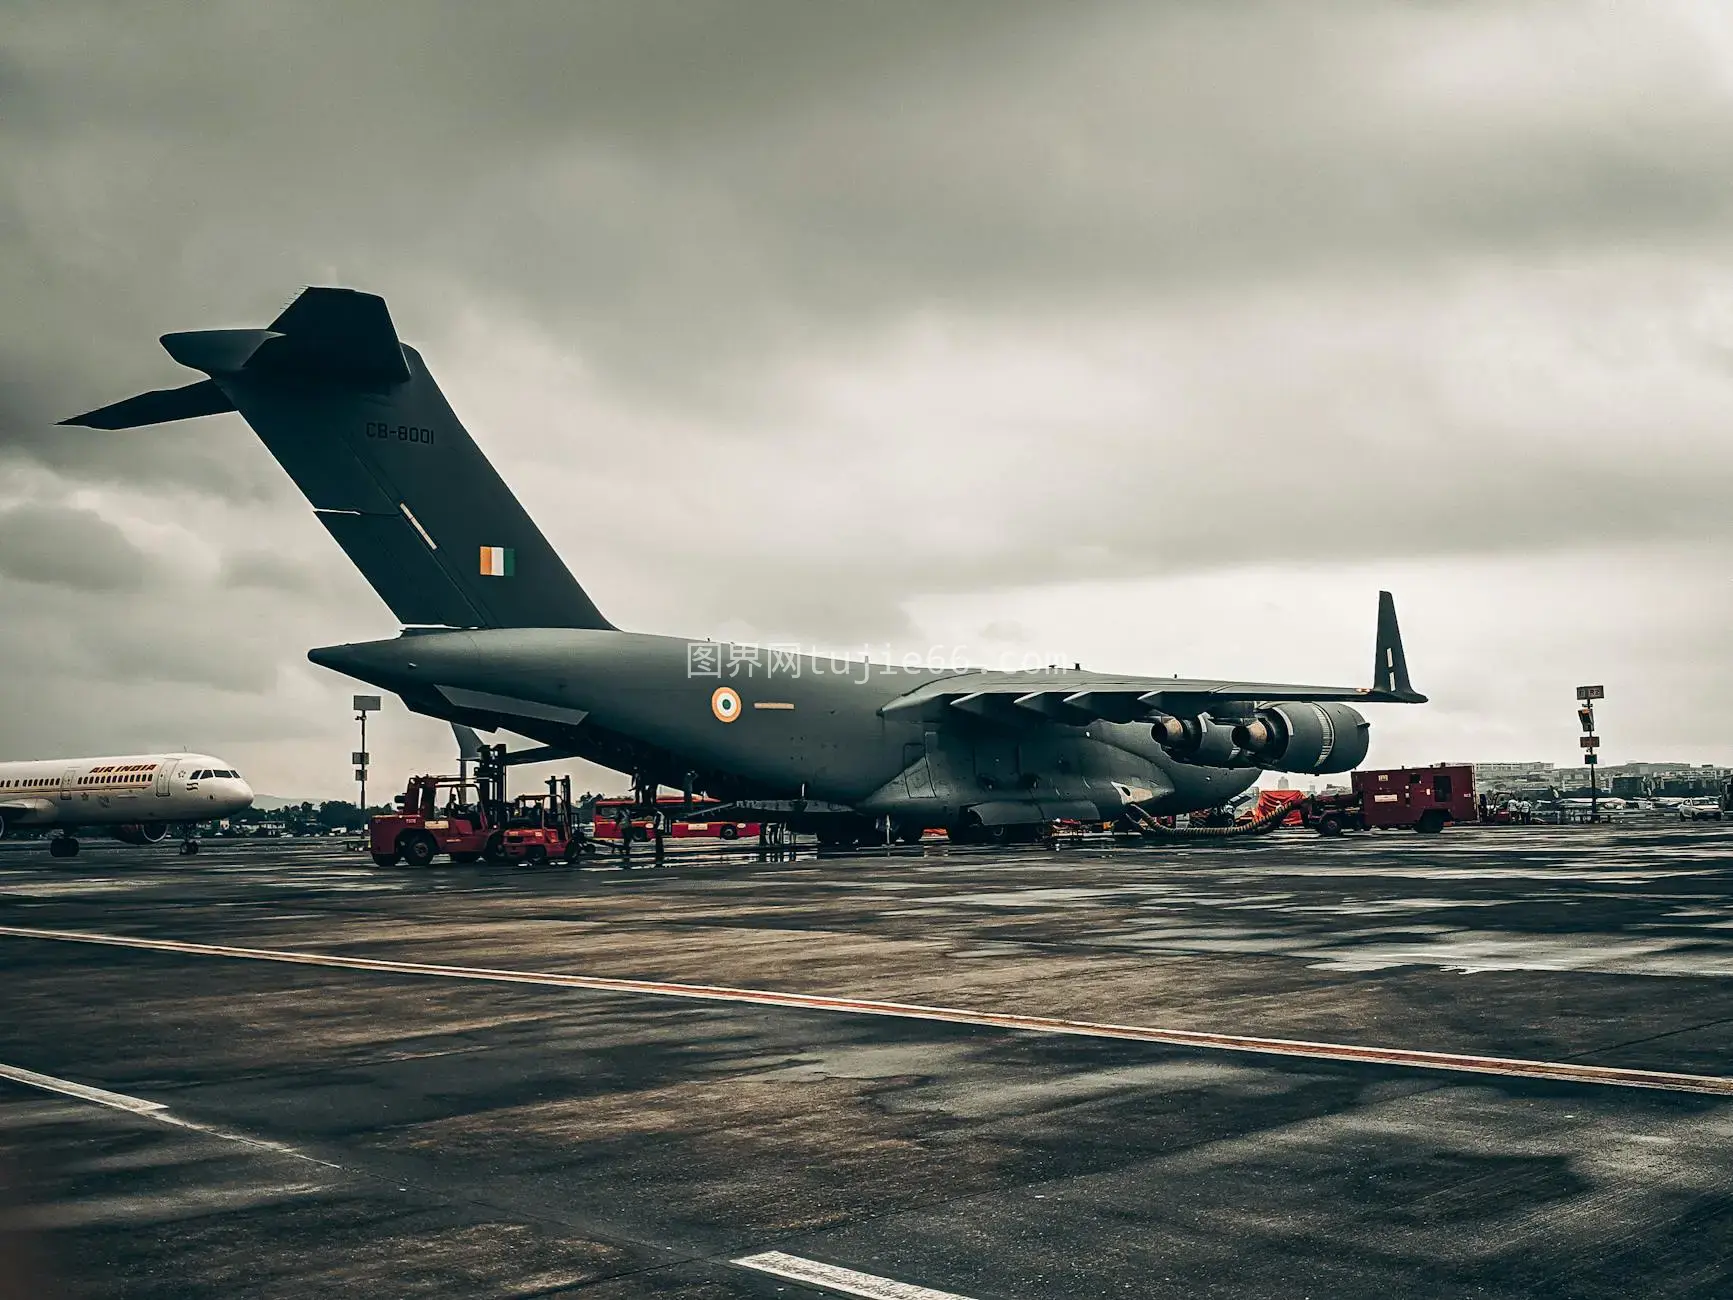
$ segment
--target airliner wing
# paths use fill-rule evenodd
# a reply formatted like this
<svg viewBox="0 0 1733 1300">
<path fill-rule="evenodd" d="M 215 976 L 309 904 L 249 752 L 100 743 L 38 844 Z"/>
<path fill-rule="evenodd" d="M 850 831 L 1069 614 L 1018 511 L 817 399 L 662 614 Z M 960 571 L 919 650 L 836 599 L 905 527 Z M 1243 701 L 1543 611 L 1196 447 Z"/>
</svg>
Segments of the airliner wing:
<svg viewBox="0 0 1733 1300">
<path fill-rule="evenodd" d="M 1360 687 L 1323 686 L 1214 679 L 1127 677 L 1075 672 L 965 673 L 930 682 L 887 704 L 880 712 L 885 717 L 907 717 L 938 721 L 958 712 L 1007 721 L 1038 715 L 1057 721 L 1083 725 L 1096 720 L 1132 722 L 1163 714 L 1192 718 L 1222 704 L 1271 703 L 1283 701 L 1342 701 L 1354 703 L 1425 703 L 1426 697 L 1412 689 L 1391 594 L 1381 591 L 1373 685 Z"/>
</svg>

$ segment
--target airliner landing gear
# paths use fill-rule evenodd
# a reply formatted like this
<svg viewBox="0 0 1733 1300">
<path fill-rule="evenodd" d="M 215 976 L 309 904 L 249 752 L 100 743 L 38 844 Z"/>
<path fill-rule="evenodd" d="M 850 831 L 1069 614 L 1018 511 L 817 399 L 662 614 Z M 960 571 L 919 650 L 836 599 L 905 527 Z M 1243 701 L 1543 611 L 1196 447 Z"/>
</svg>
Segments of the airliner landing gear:
<svg viewBox="0 0 1733 1300">
<path fill-rule="evenodd" d="M 198 840 L 189 838 L 184 840 L 180 846 L 180 853 L 184 856 L 196 855 L 199 851 L 200 846 Z"/>
<path fill-rule="evenodd" d="M 75 856 L 79 850 L 79 841 L 70 835 L 62 834 L 49 839 L 49 850 L 52 857 L 59 858 L 69 858 Z"/>
</svg>

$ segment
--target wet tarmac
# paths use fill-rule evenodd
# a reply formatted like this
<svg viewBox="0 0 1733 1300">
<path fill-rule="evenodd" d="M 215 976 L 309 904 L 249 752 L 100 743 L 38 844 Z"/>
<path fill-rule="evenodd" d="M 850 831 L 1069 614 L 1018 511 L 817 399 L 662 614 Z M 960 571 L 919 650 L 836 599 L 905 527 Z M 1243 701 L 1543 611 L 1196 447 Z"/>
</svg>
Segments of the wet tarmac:
<svg viewBox="0 0 1733 1300">
<path fill-rule="evenodd" d="M 0 1159 L 9 1178 L 3 1249 L 25 1252 L 23 1295 L 192 1296 L 971 1297 L 1729 1296 L 1733 1282 L 1733 832 L 1665 823 L 1604 828 L 1498 828 L 1322 840 L 1288 831 L 1255 843 L 1121 851 L 914 848 L 757 862 L 748 854 L 679 856 L 661 870 L 383 870 L 329 842 L 212 842 L 200 856 L 95 843 L 69 864 L 28 843 L 0 845 Z"/>
</svg>

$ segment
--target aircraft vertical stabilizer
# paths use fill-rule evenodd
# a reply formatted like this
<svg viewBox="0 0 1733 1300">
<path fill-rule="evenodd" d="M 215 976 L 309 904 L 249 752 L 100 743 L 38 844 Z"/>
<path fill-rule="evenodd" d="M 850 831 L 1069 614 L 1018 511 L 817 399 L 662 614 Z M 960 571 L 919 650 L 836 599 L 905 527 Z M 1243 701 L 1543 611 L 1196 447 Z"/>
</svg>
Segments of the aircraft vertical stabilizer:
<svg viewBox="0 0 1733 1300">
<path fill-rule="evenodd" d="M 308 498 L 320 520 L 401 622 L 414 626 L 611 628 L 461 424 L 415 350 L 400 343 L 383 299 L 353 290 L 315 287 L 304 290 L 266 329 L 202 331 L 164 335 L 162 344 L 176 360 L 211 376 L 186 388 L 149 393 L 62 422 L 112 430 L 237 409 Z"/>
</svg>

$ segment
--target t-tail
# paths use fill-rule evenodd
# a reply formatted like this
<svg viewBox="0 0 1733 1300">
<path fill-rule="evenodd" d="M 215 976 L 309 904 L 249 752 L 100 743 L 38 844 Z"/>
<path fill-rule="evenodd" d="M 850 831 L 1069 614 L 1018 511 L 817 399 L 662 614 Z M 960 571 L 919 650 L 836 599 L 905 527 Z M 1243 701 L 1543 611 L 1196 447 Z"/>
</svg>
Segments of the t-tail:
<svg viewBox="0 0 1733 1300">
<path fill-rule="evenodd" d="M 165 335 L 160 342 L 175 360 L 210 377 L 182 388 L 151 392 L 66 420 L 64 424 L 119 430 L 237 410 L 307 497 L 319 518 L 398 619 L 407 626 L 611 628 L 463 427 L 413 347 L 400 343 L 383 298 L 345 288 L 307 288 L 265 329 L 200 331 Z"/>
</svg>

